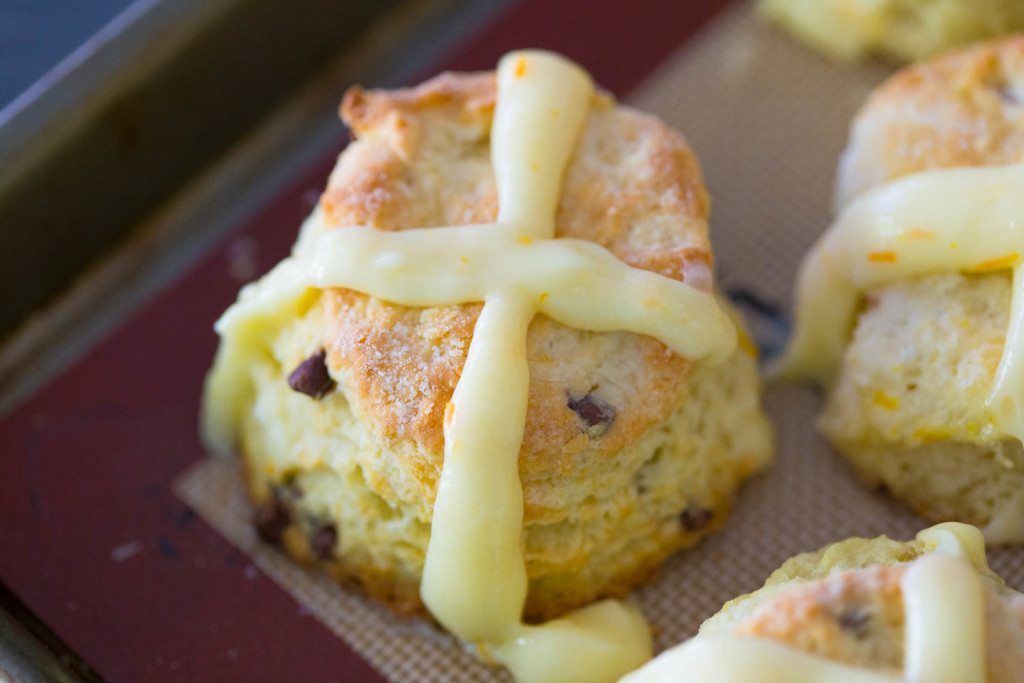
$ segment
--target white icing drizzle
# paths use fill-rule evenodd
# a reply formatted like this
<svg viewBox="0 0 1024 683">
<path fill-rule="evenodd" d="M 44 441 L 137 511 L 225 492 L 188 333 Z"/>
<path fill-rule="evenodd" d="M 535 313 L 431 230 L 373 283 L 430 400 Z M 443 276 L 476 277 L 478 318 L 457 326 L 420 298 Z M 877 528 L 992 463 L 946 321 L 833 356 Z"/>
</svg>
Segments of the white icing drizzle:
<svg viewBox="0 0 1024 683">
<path fill-rule="evenodd" d="M 901 178 L 868 192 L 853 201 L 817 243 L 802 265 L 798 284 L 795 333 L 777 373 L 791 377 L 809 377 L 824 384 L 836 371 L 848 339 L 861 293 L 870 288 L 930 273 L 949 272 L 983 273 L 1014 269 L 1010 325 L 988 406 L 994 426 L 1005 435 L 1024 440 L 1024 283 L 1019 266 L 1024 256 L 1024 164 L 1011 166 L 931 170 Z"/>
<path fill-rule="evenodd" d="M 984 592 L 977 573 L 967 561 L 947 556 L 933 555 L 912 563 L 902 582 L 903 596 L 906 612 L 905 675 L 907 680 L 931 683 L 984 683 L 985 677 Z"/>
<path fill-rule="evenodd" d="M 983 574 L 990 571 L 986 556 L 984 536 L 976 527 L 958 522 L 948 522 L 938 524 L 923 530 L 916 535 L 916 539 L 924 543 L 931 554 L 958 557 L 967 560 L 976 571 Z"/>
<path fill-rule="evenodd" d="M 980 573 L 988 569 L 984 554 L 984 540 L 979 530 L 964 524 L 946 523 L 922 531 L 917 537 L 930 551 L 910 564 L 901 581 L 906 616 L 904 670 L 902 675 L 860 669 L 803 652 L 769 639 L 717 633 L 699 636 L 665 652 L 637 671 L 622 678 L 620 683 L 980 683 L 985 682 L 985 600 Z"/>
<path fill-rule="evenodd" d="M 306 225 L 292 255 L 256 284 L 247 287 L 216 325 L 223 340 L 207 384 L 203 426 L 212 448 L 230 451 L 241 416 L 252 396 L 249 362 L 264 351 L 267 335 L 298 314 L 321 288 L 344 287 L 407 306 L 437 306 L 484 301 L 460 380 L 444 416 L 445 456 L 435 503 L 421 594 L 432 614 L 449 630 L 510 668 L 521 682 L 612 681 L 651 657 L 650 634 L 641 614 L 632 604 L 607 600 L 535 627 L 520 623 L 528 583 L 521 547 L 523 500 L 517 465 L 525 422 L 529 378 L 525 346 L 527 327 L 537 312 L 576 328 L 598 331 L 622 330 L 651 335 L 688 359 L 718 362 L 730 356 L 737 343 L 735 327 L 713 296 L 666 277 L 627 266 L 596 243 L 554 237 L 554 219 L 564 174 L 594 98 L 591 78 L 577 66 L 549 52 L 529 51 L 507 54 L 498 66 L 498 99 L 492 131 L 492 158 L 500 205 L 497 223 L 388 232 L 362 227 L 324 229 L 318 213 Z"/>
<path fill-rule="evenodd" d="M 770 640 L 721 634 L 699 636 L 665 652 L 637 671 L 620 679 L 620 683 L 899 683 L 902 679 L 898 676 L 868 671 L 829 661 L 785 646 Z"/>
</svg>

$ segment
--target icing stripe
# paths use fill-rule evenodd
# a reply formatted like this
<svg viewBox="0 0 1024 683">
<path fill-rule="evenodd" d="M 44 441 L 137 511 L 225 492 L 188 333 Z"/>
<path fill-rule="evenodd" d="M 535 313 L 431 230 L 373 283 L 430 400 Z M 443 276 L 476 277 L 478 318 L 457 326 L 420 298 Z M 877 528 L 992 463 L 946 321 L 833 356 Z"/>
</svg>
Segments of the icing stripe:
<svg viewBox="0 0 1024 683">
<path fill-rule="evenodd" d="M 898 683 L 903 680 L 899 676 L 864 670 L 829 661 L 766 639 L 716 634 L 699 636 L 663 654 L 641 669 L 621 679 L 620 683 Z"/>
<path fill-rule="evenodd" d="M 569 63 L 549 53 L 532 51 L 511 53 L 502 58 L 497 68 L 498 96 L 491 133 L 491 159 L 497 185 L 499 204 L 498 222 L 517 226 L 526 234 L 550 239 L 554 234 L 554 218 L 561 193 L 562 178 L 590 108 L 593 86 L 589 75 L 578 67 L 563 68 Z"/>
<path fill-rule="evenodd" d="M 736 349 L 736 329 L 716 299 L 684 283 L 626 265 L 596 243 L 574 239 L 547 239 L 522 243 L 521 232 L 511 225 L 492 224 L 386 232 L 363 227 L 341 228 L 317 233 L 304 248 L 305 256 L 283 260 L 258 286 L 245 289 L 238 304 L 227 311 L 217 326 L 223 335 L 238 321 L 251 319 L 293 300 L 308 288 L 342 287 L 374 294 L 390 302 L 413 307 L 439 306 L 484 301 L 492 292 L 515 291 L 529 297 L 535 310 L 569 326 L 594 331 L 627 331 L 654 336 L 686 358 L 723 361 Z"/>
<path fill-rule="evenodd" d="M 499 295 L 488 298 L 478 319 L 461 378 L 445 413 L 445 458 L 433 511 L 431 536 L 420 591 L 426 605 L 441 624 L 464 640 L 501 643 L 509 639 L 519 622 L 527 591 L 527 580 L 520 542 L 523 512 L 523 495 L 518 473 L 518 458 L 525 423 L 529 378 L 526 354 L 526 332 L 534 311 L 522 297 Z"/>
<path fill-rule="evenodd" d="M 776 373 L 789 377 L 807 377 L 826 384 L 835 373 L 848 340 L 861 293 L 867 289 L 930 273 L 953 272 L 981 273 L 1015 268 L 1024 251 L 1024 164 L 1011 166 L 930 170 L 898 179 L 862 195 L 848 206 L 806 257 L 797 283 L 796 332 Z M 1024 440 L 1024 371 L 1021 345 L 1024 341 L 1024 303 L 1021 296 L 1024 285 L 1015 277 L 1012 317 L 996 383 L 988 402 L 995 426 L 1005 434 Z"/>
<path fill-rule="evenodd" d="M 984 593 L 976 572 L 968 562 L 948 556 L 931 555 L 914 562 L 903 577 L 902 586 L 906 614 L 905 675 L 908 681 L 927 683 L 985 683 Z"/>
</svg>

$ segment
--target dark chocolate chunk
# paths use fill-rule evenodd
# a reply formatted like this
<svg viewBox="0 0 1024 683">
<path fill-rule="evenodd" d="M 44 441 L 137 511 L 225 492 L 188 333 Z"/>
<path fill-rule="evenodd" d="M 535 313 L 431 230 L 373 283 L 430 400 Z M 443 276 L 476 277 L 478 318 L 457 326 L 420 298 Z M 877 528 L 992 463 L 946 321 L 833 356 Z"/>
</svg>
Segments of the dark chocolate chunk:
<svg viewBox="0 0 1024 683">
<path fill-rule="evenodd" d="M 588 393 L 578 399 L 569 394 L 567 401 L 568 407 L 575 412 L 581 421 L 585 425 L 584 430 L 593 436 L 598 436 L 606 431 L 614 420 L 616 415 L 614 407 L 597 397 L 592 393 Z"/>
<path fill-rule="evenodd" d="M 713 510 L 701 507 L 692 506 L 685 509 L 680 515 L 680 520 L 683 526 L 687 531 L 694 532 L 704 529 L 712 520 L 714 516 Z"/>
<path fill-rule="evenodd" d="M 253 524 L 258 536 L 265 542 L 272 544 L 279 544 L 284 530 L 291 524 L 291 515 L 287 507 L 275 498 L 275 500 L 256 509 L 253 518 Z"/>
<path fill-rule="evenodd" d="M 1004 103 L 1010 105 L 1017 105 L 1021 104 L 1018 94 L 1011 84 L 1005 83 L 996 88 L 998 94 Z"/>
<path fill-rule="evenodd" d="M 336 383 L 329 375 L 326 365 L 326 354 L 322 348 L 319 352 L 306 359 L 296 367 L 288 377 L 288 384 L 294 390 L 318 399 L 322 398 L 336 387 Z"/>
<path fill-rule="evenodd" d="M 858 639 L 862 639 L 868 635 L 869 626 L 871 619 L 871 614 L 859 607 L 848 607 L 841 612 L 836 618 L 839 625 L 843 630 L 848 632 Z"/>
<path fill-rule="evenodd" d="M 312 534 L 310 538 L 310 547 L 312 551 L 319 559 L 326 560 L 332 559 L 335 545 L 337 541 L 337 532 L 334 524 L 329 524 L 317 528 Z"/>
<path fill-rule="evenodd" d="M 291 476 L 282 483 L 273 487 L 273 493 L 276 500 L 290 511 L 293 505 L 303 497 L 303 491 L 295 480 L 294 476 Z"/>
</svg>

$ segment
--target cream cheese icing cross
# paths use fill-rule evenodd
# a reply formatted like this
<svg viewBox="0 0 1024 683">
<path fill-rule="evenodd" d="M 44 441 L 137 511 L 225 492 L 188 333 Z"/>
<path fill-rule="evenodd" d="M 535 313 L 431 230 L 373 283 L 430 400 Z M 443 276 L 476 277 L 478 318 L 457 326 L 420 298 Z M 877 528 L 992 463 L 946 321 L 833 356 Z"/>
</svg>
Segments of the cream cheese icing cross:
<svg viewBox="0 0 1024 683">
<path fill-rule="evenodd" d="M 650 633 L 638 609 L 609 599 L 536 627 L 520 623 L 528 586 L 522 550 L 523 496 L 517 460 L 524 432 L 529 382 L 525 340 L 530 322 L 538 312 L 569 326 L 594 331 L 622 330 L 653 336 L 684 357 L 722 362 L 733 352 L 737 341 L 734 325 L 712 295 L 662 275 L 629 267 L 596 243 L 555 237 L 555 216 L 564 175 L 586 121 L 594 93 L 590 76 L 576 65 L 548 52 L 525 51 L 504 56 L 497 69 L 498 96 L 491 133 L 491 153 L 500 206 L 496 223 L 387 232 L 363 226 L 304 232 L 294 253 L 260 281 L 248 287 L 216 324 L 223 340 L 208 383 L 205 422 L 208 439 L 218 450 L 230 450 L 240 415 L 252 391 L 245 358 L 258 351 L 258 338 L 298 313 L 318 289 L 343 286 L 399 305 L 422 307 L 484 302 L 459 381 L 444 416 L 445 450 L 420 593 L 433 616 L 449 630 L 509 667 L 520 681 L 612 681 L 651 657 Z"/>
<path fill-rule="evenodd" d="M 824 384 L 829 381 L 839 365 L 863 290 L 901 280 L 937 272 L 985 273 L 1013 269 L 1011 312 L 1004 348 L 987 405 L 995 432 L 1024 441 L 1024 272 L 1021 267 L 1024 250 L 1024 164 L 1006 166 L 931 170 L 897 179 L 855 198 L 816 244 L 801 267 L 798 284 L 795 332 L 777 372 L 788 377 L 809 377 Z"/>
<path fill-rule="evenodd" d="M 930 553 L 910 563 L 901 581 L 905 612 L 904 670 L 902 675 L 860 669 L 797 650 L 768 639 L 730 634 L 703 634 L 664 653 L 643 668 L 623 678 L 620 683 L 981 683 L 986 680 L 985 651 L 985 596 L 979 573 L 988 571 L 982 534 L 975 528 L 961 523 L 945 523 L 926 529 L 916 536 L 930 548 Z"/>
</svg>

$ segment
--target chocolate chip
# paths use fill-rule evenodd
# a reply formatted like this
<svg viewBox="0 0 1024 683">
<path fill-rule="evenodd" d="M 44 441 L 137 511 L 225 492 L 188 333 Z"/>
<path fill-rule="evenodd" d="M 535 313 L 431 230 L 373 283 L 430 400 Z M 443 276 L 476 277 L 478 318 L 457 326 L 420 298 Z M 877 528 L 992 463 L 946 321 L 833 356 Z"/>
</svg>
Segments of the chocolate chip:
<svg viewBox="0 0 1024 683">
<path fill-rule="evenodd" d="M 569 394 L 567 401 L 568 407 L 575 412 L 585 426 L 584 430 L 592 436 L 598 436 L 606 431 L 616 417 L 616 411 L 612 406 L 590 393 L 588 393 L 578 399 Z"/>
<path fill-rule="evenodd" d="M 713 510 L 701 507 L 687 507 L 680 515 L 680 522 L 687 531 L 694 532 L 704 529 L 712 520 L 714 516 Z"/>
<path fill-rule="evenodd" d="M 274 544 L 280 543 L 282 535 L 291 522 L 291 515 L 287 507 L 276 499 L 271 502 L 256 509 L 253 518 L 253 524 L 260 539 L 267 543 Z"/>
<path fill-rule="evenodd" d="M 303 495 L 303 491 L 295 480 L 294 474 L 286 479 L 284 483 L 273 486 L 273 494 L 276 500 L 285 507 L 290 512 L 294 503 L 298 501 Z"/>
<path fill-rule="evenodd" d="M 328 560 L 333 558 L 333 553 L 337 538 L 337 532 L 334 525 L 329 524 L 317 528 L 310 537 L 310 546 L 312 551 L 319 559 Z"/>
<path fill-rule="evenodd" d="M 855 607 L 850 607 L 843 610 L 836 618 L 839 625 L 843 630 L 848 632 L 858 639 L 862 639 L 868 635 L 869 626 L 871 619 L 871 614 L 861 608 Z"/>
<path fill-rule="evenodd" d="M 1011 84 L 1006 83 L 996 88 L 996 90 L 1000 98 L 1005 104 L 1012 105 L 1016 105 L 1021 104 L 1021 102 L 1016 91 Z"/>
<path fill-rule="evenodd" d="M 320 399 L 335 388 L 336 384 L 331 378 L 328 372 L 325 361 L 326 355 L 322 348 L 319 352 L 307 358 L 294 369 L 288 378 L 288 384 L 294 390 L 310 396 L 316 399 Z"/>
</svg>

